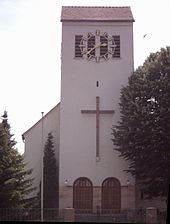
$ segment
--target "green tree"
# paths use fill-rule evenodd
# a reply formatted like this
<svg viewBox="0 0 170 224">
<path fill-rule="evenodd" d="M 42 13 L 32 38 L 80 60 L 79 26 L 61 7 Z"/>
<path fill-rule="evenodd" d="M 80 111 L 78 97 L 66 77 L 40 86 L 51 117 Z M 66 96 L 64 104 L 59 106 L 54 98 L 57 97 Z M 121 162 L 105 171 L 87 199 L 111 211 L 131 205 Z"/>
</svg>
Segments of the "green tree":
<svg viewBox="0 0 170 224">
<path fill-rule="evenodd" d="M 57 162 L 55 156 L 54 146 L 53 139 L 53 135 L 50 133 L 49 132 L 45 145 L 44 149 L 43 166 L 43 207 L 46 208 L 58 208 L 58 171 Z M 41 198 L 40 200 L 41 194 L 41 181 L 40 183 L 40 190 L 38 194 L 39 202 L 39 206 L 40 208 Z"/>
<path fill-rule="evenodd" d="M 151 198 L 160 196 L 167 197 L 168 185 L 170 178 L 170 49 L 168 46 L 166 49 L 162 48 L 159 52 L 150 54 L 142 66 L 138 67 L 128 80 L 128 86 L 121 88 L 120 107 L 120 111 L 121 115 L 118 124 L 113 126 L 112 130 L 114 149 L 120 152 L 120 156 L 129 162 L 129 167 L 126 171 L 135 176 L 137 181 L 147 198 Z"/>
<path fill-rule="evenodd" d="M 0 124 L 0 180 L 0 208 L 26 208 L 30 207 L 33 203 L 35 199 L 36 198 L 28 198 L 28 194 L 34 190 L 33 186 L 32 188 L 33 179 L 28 177 L 32 172 L 32 170 L 25 170 L 25 165 L 23 155 L 19 154 L 16 148 L 15 149 L 16 142 L 13 138 L 13 136 L 10 132 L 10 126 L 8 123 L 7 116 L 7 112 L 5 111 L 3 116 L 2 117 L 4 118 Z"/>
<path fill-rule="evenodd" d="M 55 156 L 53 138 L 53 136 L 50 132 L 48 135 L 47 141 L 45 145 L 44 154 L 44 160 L 43 158 L 44 166 L 44 207 L 47 208 L 57 208 L 58 206 L 58 171 L 57 164 Z"/>
</svg>

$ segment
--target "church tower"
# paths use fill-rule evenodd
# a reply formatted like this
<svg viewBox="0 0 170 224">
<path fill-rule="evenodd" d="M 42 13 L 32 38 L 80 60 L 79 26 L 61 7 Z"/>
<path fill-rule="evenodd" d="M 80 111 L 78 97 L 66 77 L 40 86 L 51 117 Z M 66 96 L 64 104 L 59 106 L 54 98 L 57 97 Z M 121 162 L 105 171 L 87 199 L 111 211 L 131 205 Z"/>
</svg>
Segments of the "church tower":
<svg viewBox="0 0 170 224">
<path fill-rule="evenodd" d="M 61 92 L 60 115 L 60 137 L 59 160 L 59 208 L 73 207 L 76 209 L 90 209 L 98 207 L 105 209 L 135 208 L 135 181 L 132 176 L 124 171 L 129 165 L 120 157 L 118 152 L 114 150 L 114 146 L 112 141 L 111 128 L 119 121 L 120 117 L 119 105 L 120 99 L 120 91 L 122 86 L 127 84 L 128 78 L 133 71 L 133 24 L 134 20 L 130 7 L 69 7 L 63 6 L 61 15 L 62 29 L 61 71 Z"/>
</svg>

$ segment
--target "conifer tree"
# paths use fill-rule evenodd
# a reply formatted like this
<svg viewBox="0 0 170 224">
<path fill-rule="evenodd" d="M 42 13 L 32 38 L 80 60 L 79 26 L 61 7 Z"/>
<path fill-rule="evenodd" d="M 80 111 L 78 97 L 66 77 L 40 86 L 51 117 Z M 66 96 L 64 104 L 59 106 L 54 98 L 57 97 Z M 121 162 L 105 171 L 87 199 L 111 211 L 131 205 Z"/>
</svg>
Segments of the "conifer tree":
<svg viewBox="0 0 170 224">
<path fill-rule="evenodd" d="M 44 208 L 57 208 L 58 206 L 58 173 L 57 162 L 55 156 L 54 145 L 53 140 L 53 136 L 50 132 L 48 135 L 47 141 L 45 145 L 44 152 L 44 157 L 43 161 L 44 165 L 44 203 Z"/>
<path fill-rule="evenodd" d="M 160 196 L 167 197 L 168 185 L 170 178 L 170 49 L 168 46 L 166 49 L 162 48 L 160 52 L 152 53 L 146 60 L 142 66 L 138 67 L 129 79 L 127 86 L 121 89 L 120 106 L 120 111 L 121 115 L 119 123 L 113 126 L 112 130 L 114 149 L 120 152 L 120 156 L 129 161 L 129 169 L 125 171 L 132 173 L 131 174 L 136 177 L 136 179 L 140 185 L 147 199 Z"/>
<path fill-rule="evenodd" d="M 0 208 L 19 208 L 17 209 L 23 208 L 27 208 L 31 206 L 32 206 L 33 202 L 34 202 L 35 198 L 27 198 L 28 194 L 34 190 L 33 186 L 32 188 L 33 179 L 28 177 L 32 172 L 32 170 L 25 170 L 25 165 L 23 155 L 19 154 L 16 148 L 15 149 L 16 142 L 13 138 L 13 136 L 10 132 L 10 126 L 8 123 L 7 116 L 7 112 L 5 111 L 3 116 L 3 120 L 0 124 Z"/>
<path fill-rule="evenodd" d="M 53 139 L 53 135 L 50 133 L 49 132 L 44 148 L 43 167 L 43 207 L 46 208 L 58 208 L 58 171 L 57 162 L 55 156 L 54 146 Z M 40 190 L 37 195 L 39 200 L 39 204 L 38 207 L 42 207 L 40 206 L 41 202 L 41 182 L 39 183 Z"/>
</svg>

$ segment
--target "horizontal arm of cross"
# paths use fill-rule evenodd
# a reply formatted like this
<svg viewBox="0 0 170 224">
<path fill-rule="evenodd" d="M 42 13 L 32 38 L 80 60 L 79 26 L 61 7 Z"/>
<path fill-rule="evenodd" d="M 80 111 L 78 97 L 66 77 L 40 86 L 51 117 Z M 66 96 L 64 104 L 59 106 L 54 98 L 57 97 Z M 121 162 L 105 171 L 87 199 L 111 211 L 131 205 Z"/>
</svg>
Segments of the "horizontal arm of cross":
<svg viewBox="0 0 170 224">
<path fill-rule="evenodd" d="M 81 113 L 87 113 L 92 114 L 96 114 L 96 110 L 81 110 Z"/>
<path fill-rule="evenodd" d="M 99 114 L 113 114 L 116 112 L 113 110 L 100 110 L 99 112 L 98 110 Z M 97 110 L 81 110 L 81 113 L 88 114 L 96 114 L 97 113 Z"/>
<path fill-rule="evenodd" d="M 114 114 L 116 112 L 113 110 L 100 110 L 99 113 L 102 114 Z"/>
</svg>

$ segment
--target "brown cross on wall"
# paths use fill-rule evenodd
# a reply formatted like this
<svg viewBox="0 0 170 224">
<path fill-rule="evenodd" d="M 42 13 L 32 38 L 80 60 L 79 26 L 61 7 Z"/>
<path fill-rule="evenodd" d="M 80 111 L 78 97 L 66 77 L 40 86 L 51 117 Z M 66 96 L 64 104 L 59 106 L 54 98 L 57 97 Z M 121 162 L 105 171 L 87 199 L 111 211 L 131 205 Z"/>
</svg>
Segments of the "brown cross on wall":
<svg viewBox="0 0 170 224">
<path fill-rule="evenodd" d="M 96 110 L 81 110 L 81 113 L 86 114 L 96 114 L 96 157 L 99 157 L 99 129 L 100 131 L 99 124 L 99 120 L 100 114 L 114 114 L 115 111 L 113 110 L 100 110 L 100 97 L 96 97 Z"/>
</svg>

